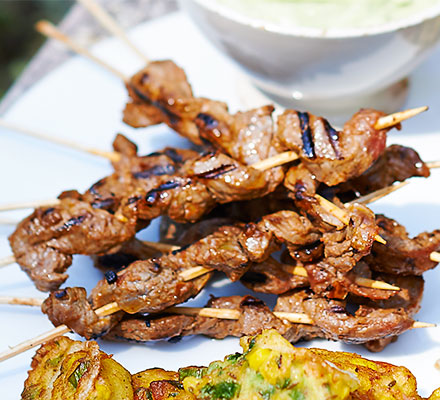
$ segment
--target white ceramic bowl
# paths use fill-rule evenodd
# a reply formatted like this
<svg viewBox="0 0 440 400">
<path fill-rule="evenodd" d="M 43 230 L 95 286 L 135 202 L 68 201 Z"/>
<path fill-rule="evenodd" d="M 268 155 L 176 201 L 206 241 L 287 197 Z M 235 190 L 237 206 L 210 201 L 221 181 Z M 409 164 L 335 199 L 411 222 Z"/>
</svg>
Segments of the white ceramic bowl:
<svg viewBox="0 0 440 400">
<path fill-rule="evenodd" d="M 379 105 L 386 108 L 387 102 L 392 102 L 393 96 L 400 91 L 405 90 L 406 85 L 400 83 L 428 55 L 440 38 L 440 4 L 428 10 L 424 10 L 408 19 L 395 22 L 375 28 L 359 29 L 330 30 L 326 31 L 299 27 L 286 29 L 279 26 L 243 16 L 211 0 L 180 0 L 180 4 L 189 14 L 195 23 L 210 41 L 220 50 L 238 63 L 251 79 L 255 85 L 281 104 L 312 109 L 325 109 L 334 110 L 364 106 L 377 106 L 381 96 L 384 103 Z M 391 104 L 390 109 L 401 105 Z"/>
</svg>

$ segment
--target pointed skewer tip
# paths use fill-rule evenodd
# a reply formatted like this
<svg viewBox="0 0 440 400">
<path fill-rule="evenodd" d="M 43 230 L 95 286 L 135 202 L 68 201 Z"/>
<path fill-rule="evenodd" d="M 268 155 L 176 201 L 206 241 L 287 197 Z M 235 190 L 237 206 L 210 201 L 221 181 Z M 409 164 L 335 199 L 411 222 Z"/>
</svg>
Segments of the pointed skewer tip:
<svg viewBox="0 0 440 400">
<path fill-rule="evenodd" d="M 419 114 L 428 110 L 429 109 L 428 105 L 416 108 L 410 109 L 398 112 L 384 116 L 378 119 L 375 125 L 375 129 L 380 130 L 390 128 L 398 124 Z"/>
</svg>

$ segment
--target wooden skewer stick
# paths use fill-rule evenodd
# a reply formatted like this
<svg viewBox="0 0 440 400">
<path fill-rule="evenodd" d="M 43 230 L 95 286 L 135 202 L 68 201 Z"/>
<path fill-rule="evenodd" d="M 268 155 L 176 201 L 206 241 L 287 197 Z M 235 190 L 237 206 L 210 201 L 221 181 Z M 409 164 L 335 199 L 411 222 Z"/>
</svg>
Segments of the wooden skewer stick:
<svg viewBox="0 0 440 400">
<path fill-rule="evenodd" d="M 386 129 L 394 126 L 405 120 L 409 119 L 419 114 L 428 110 L 430 108 L 427 106 L 419 107 L 398 112 L 379 118 L 374 127 L 376 130 Z"/>
<path fill-rule="evenodd" d="M 171 245 L 166 243 L 157 242 L 145 241 L 141 241 L 143 244 L 153 249 L 163 253 L 166 253 L 180 249 L 180 246 Z"/>
<path fill-rule="evenodd" d="M 0 211 L 4 211 L 21 209 L 32 208 L 43 207 L 47 207 L 54 206 L 60 204 L 60 200 L 58 199 L 49 199 L 47 200 L 31 201 L 27 202 L 9 203 L 0 205 Z"/>
<path fill-rule="evenodd" d="M 0 218 L 0 225 L 17 225 L 19 221 L 17 220 L 5 218 Z"/>
<path fill-rule="evenodd" d="M 347 212 L 334 204 L 323 197 L 315 193 L 315 197 L 318 201 L 321 206 L 337 218 L 346 225 L 348 225 L 350 221 Z M 375 240 L 380 243 L 385 245 L 386 244 L 386 240 L 381 237 L 382 236 L 376 235 Z"/>
<path fill-rule="evenodd" d="M 432 161 L 434 162 L 429 162 L 425 163 L 428 168 L 431 169 L 440 168 L 440 161 Z"/>
<path fill-rule="evenodd" d="M 128 37 L 124 30 L 117 23 L 98 3 L 93 0 L 76 0 L 80 3 L 91 13 L 102 26 L 115 36 L 122 40 L 129 48 L 131 48 L 147 65 L 150 61 Z"/>
<path fill-rule="evenodd" d="M 205 274 L 213 271 L 213 270 L 206 268 L 202 266 L 197 266 L 181 272 L 179 276 L 182 280 L 187 281 L 194 279 Z"/>
<path fill-rule="evenodd" d="M 413 329 L 424 328 L 436 327 L 437 325 L 433 323 L 428 323 L 419 321 L 415 321 L 412 326 L 411 328 Z"/>
<path fill-rule="evenodd" d="M 22 297 L 4 296 L 0 296 L 0 304 L 19 305 L 32 306 L 41 307 L 42 303 L 43 303 L 44 299 L 34 298 Z"/>
<path fill-rule="evenodd" d="M 280 153 L 274 156 L 270 157 L 266 159 L 253 164 L 250 166 L 256 169 L 262 171 L 276 167 L 277 167 L 295 160 L 299 158 L 295 152 L 291 151 L 285 151 L 287 152 Z"/>
<path fill-rule="evenodd" d="M 63 139 L 43 133 L 35 131 L 25 127 L 19 126 L 13 123 L 0 119 L 0 127 L 10 130 L 22 133 L 22 134 L 54 143 L 60 145 L 72 148 L 77 150 L 106 158 L 113 162 L 118 162 L 122 156 L 118 153 L 113 151 L 106 151 L 93 148 L 89 148 L 78 143 Z"/>
<path fill-rule="evenodd" d="M 430 255 L 430 257 L 431 261 L 440 263 L 440 252 L 432 252 Z"/>
<path fill-rule="evenodd" d="M 390 284 L 386 282 L 374 280 L 367 278 L 360 277 L 356 277 L 355 279 L 355 283 L 360 286 L 376 289 L 388 290 L 395 291 L 400 291 L 400 287 L 395 286 Z"/>
<path fill-rule="evenodd" d="M 235 320 L 239 319 L 241 314 L 239 310 L 215 308 L 182 307 L 171 307 L 163 311 L 165 312 L 193 316 L 199 316 Z M 44 299 L 21 297 L 0 296 L 0 304 L 20 305 L 31 306 L 41 306 L 44 300 Z M 273 313 L 280 318 L 288 320 L 295 323 L 312 324 L 314 323 L 312 319 L 305 314 L 296 313 L 278 312 Z M 115 306 L 111 305 L 112 309 Z"/>
<path fill-rule="evenodd" d="M 92 54 L 89 51 L 78 44 L 65 35 L 60 31 L 51 23 L 45 20 L 41 20 L 35 26 L 37 31 L 45 36 L 56 40 L 61 42 L 75 52 L 88 58 L 99 65 L 106 69 L 114 75 L 118 77 L 125 83 L 126 83 L 130 80 L 126 75 Z"/>
<path fill-rule="evenodd" d="M 369 204 L 378 200 L 399 189 L 409 184 L 409 181 L 403 181 L 375 191 L 366 195 L 353 200 L 344 204 L 345 206 L 357 203 L 365 204 Z"/>
<path fill-rule="evenodd" d="M 0 259 L 0 267 L 2 267 L 15 263 L 15 258 L 12 254 L 11 256 L 3 257 L 5 258 Z"/>
</svg>

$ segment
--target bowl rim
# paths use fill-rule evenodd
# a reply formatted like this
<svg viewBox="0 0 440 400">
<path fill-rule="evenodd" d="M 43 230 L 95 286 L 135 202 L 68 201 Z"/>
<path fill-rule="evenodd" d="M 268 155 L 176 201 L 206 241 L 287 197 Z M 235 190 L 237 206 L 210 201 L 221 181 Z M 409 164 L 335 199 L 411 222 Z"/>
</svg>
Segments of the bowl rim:
<svg viewBox="0 0 440 400">
<path fill-rule="evenodd" d="M 436 5 L 424 9 L 409 17 L 379 25 L 365 28 L 338 28 L 324 29 L 305 27 L 285 27 L 261 19 L 249 17 L 244 15 L 239 12 L 219 3 L 215 0 L 192 0 L 194 3 L 215 13 L 224 18 L 229 19 L 237 23 L 261 30 L 287 36 L 298 36 L 308 38 L 333 39 L 334 38 L 340 39 L 345 38 L 370 36 L 383 34 L 414 26 L 428 20 L 436 18 L 440 16 L 440 2 Z M 184 3 L 189 0 L 180 0 Z"/>
</svg>

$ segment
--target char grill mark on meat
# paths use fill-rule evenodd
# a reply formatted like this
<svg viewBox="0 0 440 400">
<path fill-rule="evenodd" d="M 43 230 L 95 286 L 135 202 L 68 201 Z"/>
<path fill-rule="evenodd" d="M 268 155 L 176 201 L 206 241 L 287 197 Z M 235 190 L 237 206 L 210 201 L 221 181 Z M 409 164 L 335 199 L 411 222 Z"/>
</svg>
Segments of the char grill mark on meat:
<svg viewBox="0 0 440 400">
<path fill-rule="evenodd" d="M 325 119 L 323 119 L 324 129 L 327 135 L 334 152 L 336 159 L 341 159 L 342 157 L 340 153 L 339 142 L 339 132 L 332 127 L 329 122 Z"/>
<path fill-rule="evenodd" d="M 335 189 L 339 195 L 344 195 L 344 201 L 349 201 L 356 197 L 352 194 L 364 195 L 389 186 L 396 182 L 402 182 L 411 177 L 430 177 L 430 170 L 422 160 L 416 151 L 410 148 L 398 145 L 392 145 L 387 147 L 382 155 L 371 165 L 369 169 L 359 176 L 341 184 Z"/>
<path fill-rule="evenodd" d="M 424 232 L 410 239 L 408 233 L 404 227 L 394 220 L 381 215 L 377 215 L 376 220 L 379 227 L 379 233 L 387 242 L 386 246 L 375 243 L 370 254 L 367 258 L 368 263 L 372 269 L 380 273 L 386 273 L 402 275 L 421 275 L 426 271 L 435 267 L 437 263 L 430 260 L 430 254 L 434 251 L 440 251 L 440 230 L 435 230 L 431 232 Z"/>
<path fill-rule="evenodd" d="M 285 323 L 276 317 L 262 301 L 250 296 L 232 296 L 230 297 L 212 298 L 205 307 L 239 310 L 240 314 L 239 320 L 229 320 L 196 316 L 170 315 L 152 315 L 144 317 L 138 316 L 129 317 L 123 320 L 108 333 L 105 337 L 110 340 L 126 340 L 140 342 L 148 342 L 153 340 L 168 339 L 199 334 L 219 339 L 231 336 L 239 337 L 249 335 L 256 335 L 264 329 L 275 329 L 282 334 L 288 331 L 290 324 Z"/>
<path fill-rule="evenodd" d="M 297 112 L 298 117 L 300 121 L 301 136 L 302 142 L 302 149 L 306 157 L 312 159 L 316 158 L 313 139 L 312 140 L 312 135 L 310 127 L 310 123 L 309 114 L 306 112 Z"/>
<path fill-rule="evenodd" d="M 163 153 L 157 153 L 147 156 L 137 156 L 137 146 L 122 135 L 117 135 L 113 145 L 114 149 L 120 153 L 121 157 L 119 161 L 113 163 L 115 172 L 97 182 L 87 191 L 83 195 L 79 195 L 78 199 L 91 203 L 97 208 L 103 208 L 110 212 L 114 213 L 119 209 L 125 198 L 129 197 L 135 191 L 143 190 L 147 191 L 162 183 L 167 176 L 171 177 L 182 162 L 197 156 L 196 152 L 189 150 L 182 150 L 165 149 Z M 165 154 L 170 150 L 180 155 L 181 162 L 176 162 Z"/>
<path fill-rule="evenodd" d="M 169 177 L 144 195 L 144 200 L 136 204 L 140 219 L 150 220 L 164 214 L 179 222 L 193 222 L 199 219 L 217 204 L 246 200 L 261 197 L 275 190 L 283 178 L 282 168 L 275 168 L 269 171 L 259 171 L 253 168 L 244 166 L 226 155 L 219 153 L 209 153 L 184 163 L 170 181 Z"/>
<path fill-rule="evenodd" d="M 362 110 L 354 115 L 344 126 L 342 131 L 336 133 L 327 121 L 309 114 L 299 113 L 292 110 L 286 110 L 278 119 L 278 128 L 276 137 L 278 142 L 278 151 L 293 150 L 299 154 L 304 165 L 319 181 L 329 186 L 334 186 L 351 178 L 358 176 L 368 169 L 371 165 L 384 151 L 386 143 L 386 130 L 376 130 L 374 126 L 378 119 L 385 114 L 374 110 Z"/>
<path fill-rule="evenodd" d="M 48 298 L 44 302 L 42 306 L 42 312 L 47 314 L 52 323 L 56 326 L 64 324 L 74 331 L 87 339 L 93 339 L 103 335 L 122 318 L 123 313 L 119 312 L 105 317 L 101 317 L 96 314 L 87 300 L 85 288 L 68 288 L 52 292 Z"/>
</svg>

